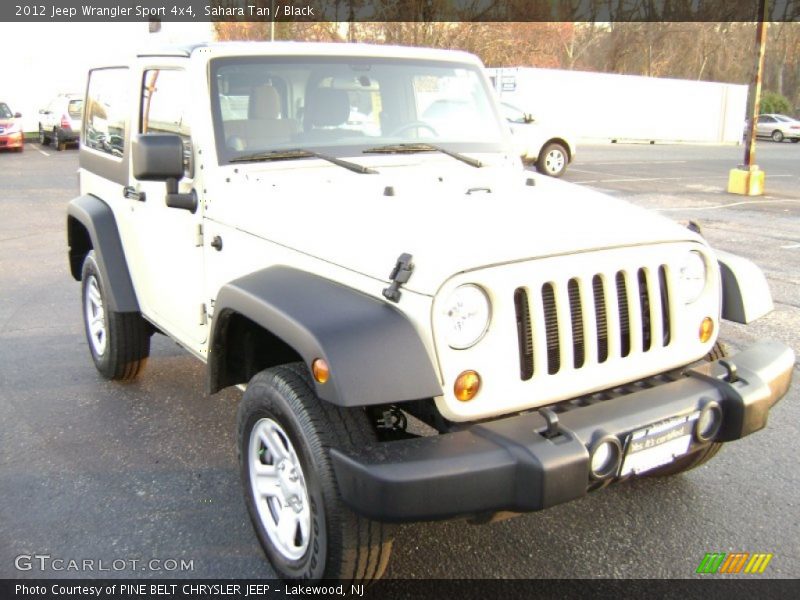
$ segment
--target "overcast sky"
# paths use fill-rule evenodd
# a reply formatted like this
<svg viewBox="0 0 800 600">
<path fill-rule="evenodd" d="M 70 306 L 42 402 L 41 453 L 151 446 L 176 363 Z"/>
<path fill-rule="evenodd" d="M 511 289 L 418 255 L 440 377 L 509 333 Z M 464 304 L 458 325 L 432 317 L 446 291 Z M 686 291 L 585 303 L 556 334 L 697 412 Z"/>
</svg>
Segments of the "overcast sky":
<svg viewBox="0 0 800 600">
<path fill-rule="evenodd" d="M 206 22 L 192 23 L 164 23 L 160 34 L 149 34 L 147 23 L 48 23 L 7 23 L 0 41 L 0 56 L 4 56 L 2 67 L 3 75 L 0 87 L 0 101 L 7 102 L 13 111 L 23 113 L 23 126 L 30 131 L 37 129 L 38 110 L 47 104 L 59 92 L 83 92 L 87 69 L 114 59 L 128 56 L 146 45 L 209 40 L 211 35 L 211 24 Z"/>
</svg>

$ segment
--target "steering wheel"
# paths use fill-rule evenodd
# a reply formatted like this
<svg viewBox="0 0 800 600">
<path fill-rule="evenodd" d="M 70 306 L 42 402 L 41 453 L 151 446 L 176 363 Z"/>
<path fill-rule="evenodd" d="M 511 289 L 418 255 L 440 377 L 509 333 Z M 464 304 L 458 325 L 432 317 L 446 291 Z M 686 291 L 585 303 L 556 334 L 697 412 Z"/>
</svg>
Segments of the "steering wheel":
<svg viewBox="0 0 800 600">
<path fill-rule="evenodd" d="M 414 121 L 403 124 L 394 130 L 389 134 L 389 137 L 397 136 L 409 130 L 416 129 L 427 129 L 434 137 L 438 137 L 438 132 L 429 124 L 423 121 Z"/>
</svg>

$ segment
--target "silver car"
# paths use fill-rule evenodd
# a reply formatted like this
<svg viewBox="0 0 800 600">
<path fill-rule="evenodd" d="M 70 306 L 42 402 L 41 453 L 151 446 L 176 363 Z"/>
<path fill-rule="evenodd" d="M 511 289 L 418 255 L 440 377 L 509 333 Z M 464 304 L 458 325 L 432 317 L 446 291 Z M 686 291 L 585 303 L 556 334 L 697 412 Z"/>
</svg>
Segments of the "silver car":
<svg viewBox="0 0 800 600">
<path fill-rule="evenodd" d="M 59 94 L 43 109 L 39 110 L 39 142 L 42 146 L 50 142 L 57 151 L 63 150 L 67 144 L 77 144 L 81 128 L 83 104 L 83 97 L 79 94 Z"/>
<path fill-rule="evenodd" d="M 762 114 L 758 116 L 756 127 L 756 135 L 759 137 L 769 137 L 776 142 L 781 142 L 787 139 L 795 143 L 800 142 L 800 122 L 787 116 L 779 114 Z"/>
</svg>

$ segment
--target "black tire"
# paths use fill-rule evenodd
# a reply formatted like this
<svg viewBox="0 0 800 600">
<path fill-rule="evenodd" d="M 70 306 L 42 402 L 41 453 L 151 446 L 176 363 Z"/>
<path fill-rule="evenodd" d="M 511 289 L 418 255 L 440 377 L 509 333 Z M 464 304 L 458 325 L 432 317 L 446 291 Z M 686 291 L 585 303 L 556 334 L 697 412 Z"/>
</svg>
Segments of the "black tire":
<svg viewBox="0 0 800 600">
<path fill-rule="evenodd" d="M 56 151 L 63 151 L 65 148 L 65 143 L 61 139 L 60 135 L 57 128 L 54 128 L 52 134 L 52 144 Z"/>
<path fill-rule="evenodd" d="M 561 143 L 555 142 L 550 142 L 543 147 L 539 154 L 536 164 L 537 169 L 540 173 L 557 178 L 562 176 L 566 170 L 569 160 L 569 155 L 567 150 Z"/>
<path fill-rule="evenodd" d="M 791 141 L 792 143 L 796 143 L 800 142 L 800 138 L 792 138 Z"/>
<path fill-rule="evenodd" d="M 685 472 L 698 467 L 710 461 L 721 450 L 723 443 L 717 442 L 713 442 L 708 445 L 669 464 L 658 468 L 645 474 L 646 476 L 655 477 L 665 477 L 674 475 Z M 712 362 L 729 356 L 729 350 L 726 344 L 718 340 L 709 352 L 704 358 L 705 361 Z"/>
<path fill-rule="evenodd" d="M 134 379 L 145 365 L 150 349 L 151 328 L 138 312 L 129 312 L 123 313 L 107 310 L 106 293 L 107 285 L 98 268 L 93 249 L 87 255 L 82 266 L 82 308 L 86 337 L 91 355 L 97 369 L 103 377 L 110 380 L 127 381 Z M 87 297 L 93 280 L 96 284 L 102 303 L 105 331 L 105 343 L 103 348 L 99 349 L 93 338 L 90 326 L 89 310 L 87 304 Z"/>
<path fill-rule="evenodd" d="M 772 132 L 771 137 L 774 142 L 781 142 L 784 140 L 784 136 L 782 132 L 780 130 L 776 130 Z"/>
<path fill-rule="evenodd" d="M 306 366 L 302 362 L 266 369 L 251 379 L 241 402 L 238 415 L 238 454 L 246 504 L 257 536 L 266 555 L 280 577 L 287 580 L 310 579 L 333 579 L 357 582 L 367 582 L 381 577 L 388 563 L 392 541 L 392 526 L 368 520 L 354 513 L 342 502 L 328 453 L 331 448 L 347 449 L 356 448 L 376 440 L 376 435 L 363 409 L 343 409 L 321 400 L 316 395 Z M 259 514 L 250 478 L 251 434 L 258 423 L 263 423 L 266 418 L 278 424 L 286 434 L 300 464 L 310 507 L 309 539 L 304 554 L 295 560 L 290 560 L 270 538 Z M 260 449 L 259 456 L 268 450 Z"/>
<path fill-rule="evenodd" d="M 44 130 L 41 125 L 40 123 L 39 125 L 39 144 L 43 146 L 47 144 L 48 140 Z"/>
</svg>

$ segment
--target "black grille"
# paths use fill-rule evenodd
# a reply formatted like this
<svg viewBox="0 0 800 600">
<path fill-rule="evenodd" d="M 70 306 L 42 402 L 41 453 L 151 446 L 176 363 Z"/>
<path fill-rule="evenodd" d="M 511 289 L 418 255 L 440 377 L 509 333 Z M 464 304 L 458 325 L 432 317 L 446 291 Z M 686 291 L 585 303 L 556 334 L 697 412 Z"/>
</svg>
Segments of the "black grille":
<svg viewBox="0 0 800 600">
<path fill-rule="evenodd" d="M 565 344 L 572 349 L 572 367 L 578 370 L 590 363 L 602 363 L 608 360 L 610 355 L 609 330 L 617 332 L 619 337 L 613 345 L 619 358 L 642 352 L 650 352 L 657 348 L 667 346 L 670 342 L 669 293 L 665 266 L 660 266 L 657 270 L 639 269 L 628 271 L 621 270 L 607 275 L 595 274 L 591 280 L 591 291 L 588 298 L 582 295 L 581 279 L 573 277 L 566 281 L 566 290 L 554 281 L 542 284 L 540 314 L 544 321 L 544 340 L 546 345 L 537 352 L 533 324 L 531 299 L 527 288 L 520 287 L 515 290 L 514 300 L 519 347 L 521 380 L 530 380 L 535 373 L 557 374 L 564 366 L 561 361 L 561 351 Z M 566 333 L 572 339 L 562 339 L 559 330 L 559 314 L 557 302 L 568 302 L 571 326 Z M 632 348 L 631 322 L 641 323 L 641 347 Z M 595 330 L 587 331 L 586 309 L 593 298 Z M 586 335 L 596 339 L 596 356 L 587 353 Z M 631 304 L 628 300 L 628 290 L 634 290 L 638 301 Z M 659 331 L 663 332 L 660 343 L 654 333 Z M 638 313 L 639 319 L 632 318 L 632 310 Z M 562 313 L 566 319 L 566 305 Z M 613 328 L 609 319 L 616 321 Z M 617 310 L 608 310 L 616 304 Z"/>
</svg>

